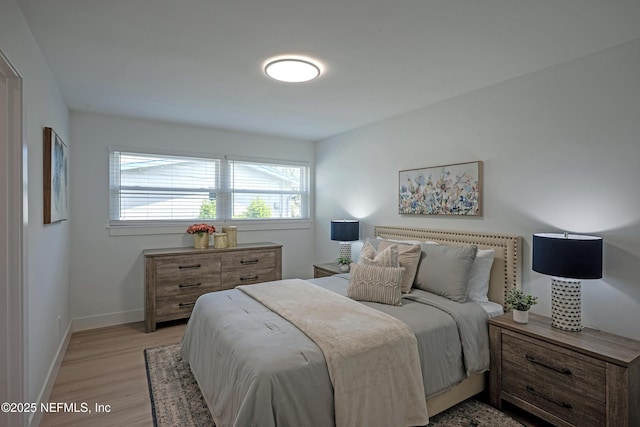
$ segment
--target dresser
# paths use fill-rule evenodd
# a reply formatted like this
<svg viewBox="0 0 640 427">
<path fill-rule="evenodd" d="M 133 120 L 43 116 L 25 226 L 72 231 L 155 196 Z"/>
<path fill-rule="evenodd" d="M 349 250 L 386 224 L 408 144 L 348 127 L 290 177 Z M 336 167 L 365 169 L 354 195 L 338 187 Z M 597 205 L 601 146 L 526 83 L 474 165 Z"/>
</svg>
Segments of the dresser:
<svg viewBox="0 0 640 427">
<path fill-rule="evenodd" d="M 640 426 L 640 342 L 588 328 L 578 332 L 568 332 L 551 327 L 551 319 L 530 313 L 528 324 L 515 324 L 510 313 L 489 320 L 491 359 L 489 391 L 490 404 L 501 410 L 502 401 L 507 401 L 557 426 L 593 426 L 626 427 Z"/>
<path fill-rule="evenodd" d="M 264 243 L 242 244 L 235 247 L 198 249 L 184 248 L 150 249 L 143 252 L 145 263 L 145 332 L 152 332 L 156 330 L 156 324 L 160 322 L 188 318 L 198 297 L 203 294 L 232 288 L 242 284 L 251 284 L 282 279 L 282 245 L 266 242 Z"/>
</svg>

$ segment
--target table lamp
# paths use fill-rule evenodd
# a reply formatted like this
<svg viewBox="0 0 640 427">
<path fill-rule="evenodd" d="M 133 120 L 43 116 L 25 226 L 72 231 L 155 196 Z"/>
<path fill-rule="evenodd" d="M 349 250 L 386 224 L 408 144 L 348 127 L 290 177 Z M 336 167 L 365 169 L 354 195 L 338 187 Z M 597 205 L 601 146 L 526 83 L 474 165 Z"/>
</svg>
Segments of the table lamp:
<svg viewBox="0 0 640 427">
<path fill-rule="evenodd" d="M 597 279 L 602 277 L 602 253 L 603 241 L 601 237 L 585 235 L 546 233 L 538 233 L 533 235 L 533 253 L 532 267 L 534 271 L 552 276 L 552 326 L 569 331 L 580 331 L 583 327 L 581 323 L 581 279 Z"/>
<path fill-rule="evenodd" d="M 339 247 L 340 253 L 340 257 L 347 257 L 351 258 L 351 242 L 359 239 L 359 220 L 331 220 L 331 240 L 340 242 Z"/>
</svg>

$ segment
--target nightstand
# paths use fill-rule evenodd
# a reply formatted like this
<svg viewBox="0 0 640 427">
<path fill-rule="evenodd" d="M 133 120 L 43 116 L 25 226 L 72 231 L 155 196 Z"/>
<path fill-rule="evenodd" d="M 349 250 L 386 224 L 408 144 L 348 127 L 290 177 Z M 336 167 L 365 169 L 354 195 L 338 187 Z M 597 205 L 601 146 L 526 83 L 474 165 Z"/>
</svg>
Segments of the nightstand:
<svg viewBox="0 0 640 427">
<path fill-rule="evenodd" d="M 558 426 L 592 426 L 631 427 L 640 425 L 640 341 L 630 339 L 586 328 L 579 332 L 565 331 L 551 327 L 551 319 L 530 312 L 528 324 L 515 323 L 512 319 L 512 313 L 489 319 L 491 360 L 489 391 L 490 403 L 500 410 L 504 400 Z"/>
<path fill-rule="evenodd" d="M 345 273 L 340 270 L 339 265 L 334 262 L 330 263 L 316 264 L 314 266 L 314 278 L 324 277 L 331 276 L 336 274 Z"/>
</svg>

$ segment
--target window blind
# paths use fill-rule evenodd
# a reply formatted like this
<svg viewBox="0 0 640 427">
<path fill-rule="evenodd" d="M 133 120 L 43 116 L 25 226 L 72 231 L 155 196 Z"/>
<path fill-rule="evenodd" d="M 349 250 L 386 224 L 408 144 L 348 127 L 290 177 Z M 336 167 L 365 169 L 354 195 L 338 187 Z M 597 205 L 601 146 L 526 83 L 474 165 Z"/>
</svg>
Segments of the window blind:
<svg viewBox="0 0 640 427">
<path fill-rule="evenodd" d="M 150 224 L 154 222 L 185 221 L 204 219 L 224 220 L 229 219 L 240 220 L 309 219 L 309 164 L 246 159 L 229 159 L 225 157 L 200 157 L 145 153 L 121 150 L 110 150 L 110 225 Z"/>
</svg>

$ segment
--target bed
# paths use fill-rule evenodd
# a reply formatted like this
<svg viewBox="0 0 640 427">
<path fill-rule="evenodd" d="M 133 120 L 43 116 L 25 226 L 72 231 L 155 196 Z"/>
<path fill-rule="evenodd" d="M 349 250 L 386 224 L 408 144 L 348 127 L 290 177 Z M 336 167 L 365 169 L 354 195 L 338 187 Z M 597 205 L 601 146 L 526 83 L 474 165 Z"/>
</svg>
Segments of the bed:
<svg viewBox="0 0 640 427">
<path fill-rule="evenodd" d="M 344 400 L 335 388 L 335 400 L 331 365 L 317 344 L 297 326 L 270 309 L 269 303 L 247 293 L 247 289 L 236 289 L 205 295 L 199 298 L 185 332 L 182 347 L 183 358 L 188 361 L 217 426 L 324 426 L 345 425 L 337 409 Z M 488 311 L 479 303 L 459 303 L 420 289 L 412 289 L 410 294 L 402 296 L 402 306 L 365 302 L 358 302 L 408 324 L 415 334 L 421 369 L 413 369 L 414 376 L 424 388 L 427 416 L 432 416 L 484 390 L 488 360 Z M 375 226 L 373 239 L 399 242 L 439 244 L 443 247 L 467 247 L 474 244 L 478 250 L 493 249 L 493 254 L 487 294 L 489 302 L 502 306 L 508 288 L 520 286 L 520 262 L 521 238 L 511 235 L 432 230 L 406 227 Z M 323 297 L 322 291 L 337 295 L 346 295 L 351 278 L 349 274 L 310 280 L 313 298 Z M 290 289 L 292 301 L 305 300 L 296 293 L 306 286 L 295 287 L 296 282 L 284 281 L 280 290 Z M 423 306 L 431 307 L 428 320 L 423 319 Z M 466 321 L 464 316 L 474 316 L 485 321 Z M 427 263 L 421 260 L 417 273 Z M 470 330 L 463 330 L 461 324 L 469 324 Z M 289 296 L 284 291 L 278 298 Z"/>
</svg>

